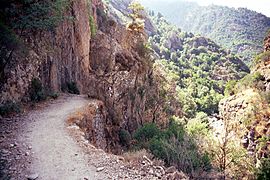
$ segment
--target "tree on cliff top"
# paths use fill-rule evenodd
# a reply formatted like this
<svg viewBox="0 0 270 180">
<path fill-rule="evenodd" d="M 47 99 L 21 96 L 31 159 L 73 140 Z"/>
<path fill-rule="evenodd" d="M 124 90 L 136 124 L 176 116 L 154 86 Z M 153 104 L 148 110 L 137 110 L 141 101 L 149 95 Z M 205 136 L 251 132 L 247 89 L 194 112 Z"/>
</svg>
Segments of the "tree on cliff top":
<svg viewBox="0 0 270 180">
<path fill-rule="evenodd" d="M 128 23 L 127 28 L 128 30 L 137 32 L 141 33 L 144 32 L 144 16 L 143 14 L 144 8 L 140 3 L 136 2 L 132 2 L 129 6 L 128 8 L 133 12 L 129 15 L 132 19 L 132 22 L 130 23 Z"/>
</svg>

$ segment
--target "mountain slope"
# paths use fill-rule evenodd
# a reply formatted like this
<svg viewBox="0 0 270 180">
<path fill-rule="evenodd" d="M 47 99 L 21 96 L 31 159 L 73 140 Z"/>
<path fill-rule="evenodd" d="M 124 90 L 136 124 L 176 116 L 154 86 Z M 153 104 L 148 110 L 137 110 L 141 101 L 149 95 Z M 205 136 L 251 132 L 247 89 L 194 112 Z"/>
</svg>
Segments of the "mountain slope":
<svg viewBox="0 0 270 180">
<path fill-rule="evenodd" d="M 224 84 L 230 80 L 242 78 L 249 70 L 247 66 L 236 56 L 225 50 L 209 39 L 202 36 L 196 36 L 191 33 L 184 32 L 169 23 L 161 16 L 155 16 L 151 18 L 155 26 L 156 24 L 157 33 L 149 38 L 150 45 L 161 60 L 156 62 L 161 64 L 166 67 L 167 76 L 172 76 L 177 82 L 178 95 L 184 110 L 188 115 L 188 117 L 194 116 L 198 112 L 203 111 L 209 115 L 217 112 L 217 105 L 224 91 Z"/>
<path fill-rule="evenodd" d="M 239 128 L 234 128 L 234 130 L 240 139 L 242 139 L 243 146 L 248 150 L 250 155 L 259 162 L 258 160 L 262 160 L 264 158 L 269 158 L 270 150 L 270 142 L 269 138 L 270 134 L 270 125 L 269 121 L 270 117 L 270 110 L 269 106 L 270 102 L 270 53 L 269 49 L 270 34 L 265 38 L 264 45 L 265 52 L 256 57 L 256 62 L 250 74 L 249 74 L 239 81 L 230 83 L 231 85 L 227 87 L 227 92 L 228 90 L 230 96 L 223 99 L 220 103 L 219 108 L 221 117 L 225 120 L 229 120 L 230 122 L 235 124 Z"/>
<path fill-rule="evenodd" d="M 225 48 L 229 49 L 233 52 L 243 56 L 246 58 L 247 63 L 249 63 L 254 55 L 262 51 L 261 44 L 265 36 L 267 31 L 270 27 L 270 19 L 262 14 L 243 8 L 238 9 L 219 6 L 200 6 L 193 2 L 176 1 L 178 2 L 165 3 L 161 0 L 154 3 L 150 1 L 144 3 L 150 8 L 157 12 L 161 12 L 168 20 L 177 25 L 184 30 L 189 32 L 198 33 L 213 40 Z"/>
</svg>

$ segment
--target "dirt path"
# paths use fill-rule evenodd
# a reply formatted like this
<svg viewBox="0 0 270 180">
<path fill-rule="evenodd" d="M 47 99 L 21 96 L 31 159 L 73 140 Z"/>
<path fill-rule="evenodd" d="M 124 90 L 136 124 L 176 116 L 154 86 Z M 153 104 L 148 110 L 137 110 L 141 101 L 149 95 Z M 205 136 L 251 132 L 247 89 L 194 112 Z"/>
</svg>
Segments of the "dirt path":
<svg viewBox="0 0 270 180">
<path fill-rule="evenodd" d="M 165 167 L 160 167 L 161 161 L 154 163 L 147 158 L 149 154 L 144 151 L 122 157 L 107 153 L 100 149 L 97 149 L 86 140 L 82 131 L 75 125 L 70 125 L 68 128 L 66 124 L 67 117 L 90 102 L 95 103 L 95 99 L 91 101 L 81 96 L 75 96 L 65 95 L 54 101 L 49 101 L 43 104 L 36 110 L 32 110 L 25 115 L 11 118 L 0 118 L 0 179 L 7 180 L 11 179 L 18 180 L 34 179 L 41 180 L 102 180 L 111 179 L 116 180 L 120 179 L 133 180 L 149 179 L 153 180 L 162 178 L 168 179 L 165 173 Z"/>
<path fill-rule="evenodd" d="M 2 120 L 1 124 L 8 126 L 1 129 L 1 133 L 2 141 L 0 155 L 2 167 L 2 171 L 0 174 L 1 179 L 27 179 L 26 176 L 38 176 L 38 179 L 50 180 L 59 179 L 71 180 L 88 179 L 102 179 L 102 174 L 96 174 L 96 167 L 88 163 L 88 155 L 79 147 L 77 143 L 69 134 L 67 130 L 65 121 L 69 115 L 87 104 L 90 101 L 81 96 L 74 96 L 64 95 L 57 100 L 50 102 L 43 108 L 29 112 L 25 117 Z M 10 175 L 6 175 L 8 171 Z"/>
<path fill-rule="evenodd" d="M 48 107 L 40 111 L 30 114 L 30 118 L 34 120 L 29 127 L 28 140 L 32 146 L 32 150 L 34 153 L 33 158 L 33 162 L 30 170 L 33 174 L 37 173 L 39 175 L 39 179 L 63 179 L 67 180 L 69 179 L 73 180 L 78 179 L 93 179 L 96 172 L 96 169 L 93 167 L 88 165 L 87 156 L 71 137 L 69 135 L 67 131 L 65 126 L 65 122 L 68 116 L 80 108 L 87 104 L 88 101 L 82 97 L 78 96 L 76 97 L 70 97 L 66 99 L 62 99 L 55 102 Z"/>
</svg>

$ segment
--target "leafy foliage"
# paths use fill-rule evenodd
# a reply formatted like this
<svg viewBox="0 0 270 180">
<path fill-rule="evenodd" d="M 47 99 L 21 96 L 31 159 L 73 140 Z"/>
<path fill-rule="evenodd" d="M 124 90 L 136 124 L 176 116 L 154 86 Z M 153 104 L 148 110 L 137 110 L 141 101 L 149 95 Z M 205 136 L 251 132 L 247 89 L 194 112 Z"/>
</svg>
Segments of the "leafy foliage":
<svg viewBox="0 0 270 180">
<path fill-rule="evenodd" d="M 92 36 L 95 36 L 97 32 L 97 25 L 95 23 L 93 16 L 90 15 L 89 17 L 89 21 L 91 33 Z"/>
<path fill-rule="evenodd" d="M 79 88 L 77 86 L 76 82 L 72 81 L 73 82 L 67 82 L 62 88 L 63 91 L 67 91 L 68 93 L 75 94 L 80 94 Z"/>
<path fill-rule="evenodd" d="M 254 72 L 256 73 L 249 74 L 244 77 L 241 79 L 237 81 L 231 81 L 227 83 L 225 91 L 227 95 L 233 95 L 238 93 L 248 88 L 259 89 L 257 90 L 262 91 L 264 88 L 264 82 L 263 84 L 264 77 L 258 72 Z"/>
<path fill-rule="evenodd" d="M 31 101 L 35 101 L 36 102 L 41 101 L 46 99 L 46 93 L 44 88 L 41 82 L 38 78 L 34 78 L 31 82 L 30 93 L 30 97 Z"/>
<path fill-rule="evenodd" d="M 12 101 L 8 101 L 2 104 L 0 104 L 0 115 L 2 116 L 6 116 L 13 113 L 20 113 L 21 111 L 21 106 L 17 103 Z"/>
<path fill-rule="evenodd" d="M 258 55 L 254 58 L 253 64 L 254 66 L 262 62 L 265 62 L 270 60 L 270 51 L 265 51 L 267 52 L 264 52 Z"/>
<path fill-rule="evenodd" d="M 70 6 L 70 0 L 43 0 L 45 1 L 37 0 L 2 0 L 0 10 L 0 55 L 0 82 L 2 83 L 6 80 L 5 73 L 5 69 L 7 65 L 11 64 L 13 55 L 15 51 L 25 55 L 27 50 L 21 40 L 25 32 L 48 30 L 53 30 L 63 20 L 69 18 L 64 15 L 65 10 Z"/>
<path fill-rule="evenodd" d="M 134 137 L 137 141 L 137 145 L 140 148 L 144 148 L 149 149 L 154 156 L 163 160 L 164 160 L 167 165 L 174 165 L 185 172 L 188 173 L 194 172 L 200 169 L 208 170 L 211 166 L 209 156 L 205 153 L 199 153 L 195 142 L 188 135 L 185 130 L 184 126 L 176 122 L 172 119 L 171 123 L 167 129 L 161 130 L 154 124 L 146 124 L 141 128 L 136 131 Z"/>
<path fill-rule="evenodd" d="M 133 12 L 129 15 L 131 17 L 132 21 L 132 22 L 127 25 L 127 29 L 131 31 L 140 32 L 140 33 L 144 32 L 144 19 L 143 12 L 144 8 L 140 3 L 136 2 L 132 2 L 129 6 L 128 8 Z"/>
<path fill-rule="evenodd" d="M 157 33 L 150 36 L 149 41 L 153 50 L 162 59 L 155 62 L 157 65 L 163 68 L 166 73 L 166 76 L 176 82 L 176 92 L 175 94 L 182 109 L 186 117 L 191 118 L 195 116 L 196 112 L 204 112 L 209 115 L 218 112 L 218 104 L 224 94 L 224 85 L 227 81 L 241 78 L 249 71 L 248 67 L 236 56 L 223 50 L 222 48 L 209 39 L 199 36 L 194 36 L 193 34 L 182 31 L 174 26 L 170 25 L 162 16 L 155 16 L 151 18 L 158 29 Z"/>
<path fill-rule="evenodd" d="M 14 20 L 9 24 L 7 21 L 6 23 L 10 25 L 11 28 L 17 29 L 48 30 L 52 30 L 60 22 L 67 18 L 64 14 L 65 10 L 67 9 L 70 4 L 70 0 L 47 0 L 43 1 L 37 0 L 24 0 L 20 1 L 12 1 L 6 4 L 5 9 L 1 9 L 4 13 L 4 17 L 6 22 L 10 17 Z"/>
<path fill-rule="evenodd" d="M 123 129 L 120 129 L 119 134 L 120 143 L 124 146 L 125 146 L 129 147 L 131 142 L 131 136 L 129 132 Z"/>
<path fill-rule="evenodd" d="M 45 100 L 49 97 L 53 99 L 57 99 L 59 95 L 59 94 L 55 92 L 49 91 L 46 89 L 45 89 L 40 80 L 41 79 L 35 78 L 33 78 L 31 82 L 30 89 L 30 100 L 34 102 L 37 102 Z"/>
<path fill-rule="evenodd" d="M 247 64 L 251 63 L 254 56 L 262 51 L 261 44 L 264 38 L 265 34 L 268 30 L 270 26 L 270 18 L 254 11 L 249 10 L 245 8 L 238 8 L 238 9 L 221 6 L 199 6 L 197 3 L 178 0 L 170 3 L 162 3 L 149 1 L 145 3 L 154 10 L 163 14 L 171 22 L 178 25 L 181 28 L 186 31 L 200 34 L 213 40 L 224 47 L 231 50 L 233 52 L 245 57 Z"/>
<path fill-rule="evenodd" d="M 262 160 L 261 164 L 256 173 L 256 176 L 257 180 L 263 180 L 270 179 L 270 159 L 262 159 Z"/>
<path fill-rule="evenodd" d="M 143 142 L 148 141 L 155 137 L 160 135 L 160 131 L 156 125 L 157 124 L 151 123 L 147 124 L 146 124 L 141 128 L 140 128 L 135 132 L 134 137 L 138 142 Z"/>
</svg>

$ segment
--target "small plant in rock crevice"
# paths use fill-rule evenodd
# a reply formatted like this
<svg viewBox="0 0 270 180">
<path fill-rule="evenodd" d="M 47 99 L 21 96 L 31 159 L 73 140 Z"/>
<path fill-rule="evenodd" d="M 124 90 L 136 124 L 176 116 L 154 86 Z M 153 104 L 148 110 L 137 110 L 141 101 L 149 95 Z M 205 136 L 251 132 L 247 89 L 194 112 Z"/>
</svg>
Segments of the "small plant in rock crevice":
<svg viewBox="0 0 270 180">
<path fill-rule="evenodd" d="M 46 99 L 46 93 L 41 81 L 37 78 L 33 78 L 35 79 L 32 79 L 30 89 L 30 100 L 36 102 L 38 102 Z"/>
<path fill-rule="evenodd" d="M 69 92 L 67 93 L 74 94 L 78 94 L 79 96 L 80 92 L 80 91 L 76 83 L 77 82 L 72 81 L 70 82 L 66 82 L 62 87 L 62 91 Z"/>
</svg>

